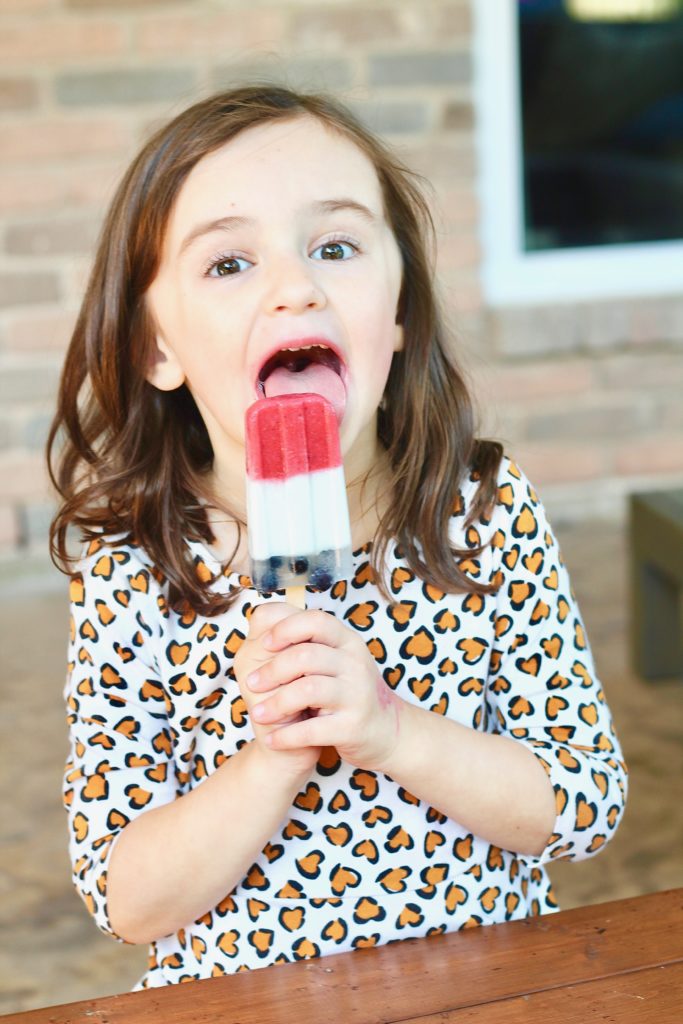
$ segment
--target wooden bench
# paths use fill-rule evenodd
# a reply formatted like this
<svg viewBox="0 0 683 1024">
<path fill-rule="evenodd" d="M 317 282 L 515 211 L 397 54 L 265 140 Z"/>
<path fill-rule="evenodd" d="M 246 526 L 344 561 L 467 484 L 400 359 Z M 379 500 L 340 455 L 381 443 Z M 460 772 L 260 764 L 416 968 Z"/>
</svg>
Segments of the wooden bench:
<svg viewBox="0 0 683 1024">
<path fill-rule="evenodd" d="M 647 679 L 683 677 L 683 489 L 631 495 L 630 505 L 630 545 L 632 640 L 633 665 L 638 674 Z"/>
</svg>

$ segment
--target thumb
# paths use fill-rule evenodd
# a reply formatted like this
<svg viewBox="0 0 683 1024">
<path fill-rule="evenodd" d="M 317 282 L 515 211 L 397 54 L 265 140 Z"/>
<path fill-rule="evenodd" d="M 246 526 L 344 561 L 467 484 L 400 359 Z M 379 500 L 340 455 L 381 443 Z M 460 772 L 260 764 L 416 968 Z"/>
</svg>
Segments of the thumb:
<svg viewBox="0 0 683 1024">
<path fill-rule="evenodd" d="M 269 602 L 255 606 L 252 611 L 249 620 L 249 637 L 253 640 L 261 637 L 279 621 L 298 613 L 301 610 L 289 604 Z"/>
</svg>

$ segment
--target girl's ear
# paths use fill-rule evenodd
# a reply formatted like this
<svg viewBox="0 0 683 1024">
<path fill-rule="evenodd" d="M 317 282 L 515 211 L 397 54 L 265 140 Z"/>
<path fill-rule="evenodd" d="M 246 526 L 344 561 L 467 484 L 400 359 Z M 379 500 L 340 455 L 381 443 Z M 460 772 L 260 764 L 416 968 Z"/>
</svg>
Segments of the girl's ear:
<svg viewBox="0 0 683 1024">
<path fill-rule="evenodd" d="M 147 381 L 160 390 L 165 391 L 175 390 L 183 384 L 185 379 L 185 374 L 174 352 L 161 336 L 157 335 L 151 352 L 146 375 Z"/>
<path fill-rule="evenodd" d="M 394 346 L 393 351 L 401 351 L 404 346 L 404 329 L 402 324 L 396 322 L 395 329 L 395 335 Z"/>
</svg>

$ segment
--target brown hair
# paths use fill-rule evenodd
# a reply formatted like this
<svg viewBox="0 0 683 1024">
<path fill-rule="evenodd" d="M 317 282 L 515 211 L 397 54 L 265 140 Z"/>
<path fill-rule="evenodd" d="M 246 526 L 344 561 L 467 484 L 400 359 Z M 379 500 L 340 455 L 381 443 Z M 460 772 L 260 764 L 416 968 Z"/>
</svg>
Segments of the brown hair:
<svg viewBox="0 0 683 1024">
<path fill-rule="evenodd" d="M 388 543 L 397 540 L 408 563 L 417 576 L 445 591 L 490 592 L 495 586 L 471 579 L 457 562 L 480 554 L 480 547 L 458 552 L 449 542 L 448 527 L 461 482 L 469 470 L 480 483 L 467 521 L 489 514 L 496 496 L 496 477 L 502 453 L 500 443 L 475 439 L 472 404 L 464 378 L 448 348 L 432 284 L 433 273 L 429 254 L 434 232 L 429 208 L 414 176 L 345 108 L 329 99 L 268 84 L 245 87 L 215 95 L 188 108 L 152 137 L 128 170 L 113 199 L 103 227 L 91 275 L 64 364 L 56 412 L 47 444 L 49 474 L 62 499 L 50 529 L 50 551 L 57 567 L 68 573 L 74 560 L 67 552 L 67 529 L 79 527 L 84 541 L 117 536 L 142 546 L 168 582 L 170 603 L 210 615 L 224 611 L 236 597 L 214 594 L 206 572 L 199 571 L 186 540 L 214 541 L 205 502 L 216 503 L 203 478 L 213 461 L 208 433 L 186 384 L 171 392 L 157 390 L 145 377 L 154 335 L 144 296 L 157 274 L 165 229 L 175 199 L 186 177 L 198 161 L 246 129 L 265 122 L 309 115 L 354 142 L 372 161 L 380 182 L 387 216 L 402 255 L 403 271 L 398 317 L 404 328 L 404 350 L 395 353 L 378 418 L 378 433 L 390 461 L 392 501 L 377 530 L 370 556 L 381 595 L 391 602 L 382 567 Z M 54 450 L 58 436 L 63 443 L 57 457 Z"/>
</svg>

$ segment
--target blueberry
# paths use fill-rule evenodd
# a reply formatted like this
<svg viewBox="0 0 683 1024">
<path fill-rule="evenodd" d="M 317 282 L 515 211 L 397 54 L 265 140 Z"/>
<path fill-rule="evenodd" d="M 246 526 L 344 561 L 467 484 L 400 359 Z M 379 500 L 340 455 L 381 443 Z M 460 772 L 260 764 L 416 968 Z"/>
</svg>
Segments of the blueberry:
<svg viewBox="0 0 683 1024">
<path fill-rule="evenodd" d="M 311 584 L 321 590 L 327 590 L 332 584 L 333 580 L 331 575 L 324 568 L 318 567 L 313 572 L 311 576 Z"/>
<path fill-rule="evenodd" d="M 298 575 L 303 575 L 307 573 L 309 568 L 309 561 L 305 558 L 301 557 L 292 560 L 291 567 L 293 572 Z"/>
<path fill-rule="evenodd" d="M 257 582 L 257 589 L 267 592 L 271 592 L 279 589 L 279 574 L 275 571 L 270 570 L 263 573 L 261 577 Z"/>
<path fill-rule="evenodd" d="M 268 564 L 271 569 L 276 570 L 281 568 L 283 564 L 283 559 L 279 556 L 270 556 L 268 559 Z"/>
</svg>

